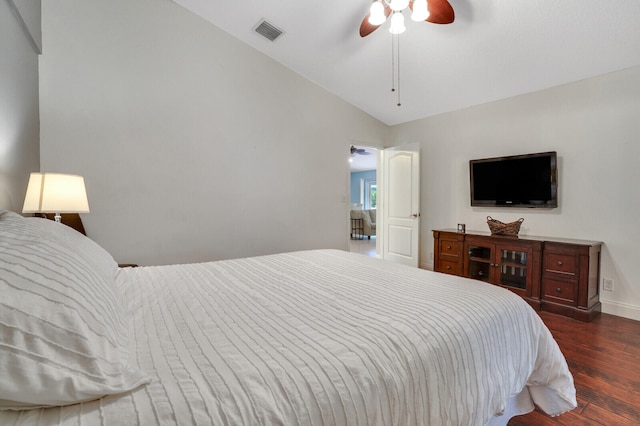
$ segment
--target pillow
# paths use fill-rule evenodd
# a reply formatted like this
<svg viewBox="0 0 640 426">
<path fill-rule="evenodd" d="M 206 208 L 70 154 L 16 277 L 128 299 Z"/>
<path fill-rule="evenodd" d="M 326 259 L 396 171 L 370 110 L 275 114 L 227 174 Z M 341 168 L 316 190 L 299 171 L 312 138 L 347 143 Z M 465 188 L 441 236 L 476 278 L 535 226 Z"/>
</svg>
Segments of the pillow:
<svg viewBox="0 0 640 426">
<path fill-rule="evenodd" d="M 25 218 L 12 212 L 0 212 L 0 410 L 32 408 L 72 404 L 132 390 L 149 381 L 143 373 L 128 364 L 128 322 L 125 305 L 115 286 L 116 262 L 108 253 L 91 240 L 66 225 L 39 218 Z"/>
</svg>

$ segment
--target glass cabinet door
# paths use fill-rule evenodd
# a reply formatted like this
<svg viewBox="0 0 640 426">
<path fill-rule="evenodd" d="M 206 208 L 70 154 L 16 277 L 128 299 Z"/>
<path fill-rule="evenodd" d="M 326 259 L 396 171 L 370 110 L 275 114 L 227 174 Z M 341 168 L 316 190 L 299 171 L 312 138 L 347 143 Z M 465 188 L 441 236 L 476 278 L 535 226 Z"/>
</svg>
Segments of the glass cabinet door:
<svg viewBox="0 0 640 426">
<path fill-rule="evenodd" d="M 519 249 L 515 250 L 511 248 L 502 247 L 498 247 L 500 270 L 498 280 L 500 285 L 522 289 L 526 289 L 529 257 L 530 258 L 528 251 Z"/>
<path fill-rule="evenodd" d="M 487 282 L 490 282 L 490 278 L 492 262 L 492 251 L 490 247 L 486 247 L 474 245 L 468 245 L 468 277 Z"/>
</svg>

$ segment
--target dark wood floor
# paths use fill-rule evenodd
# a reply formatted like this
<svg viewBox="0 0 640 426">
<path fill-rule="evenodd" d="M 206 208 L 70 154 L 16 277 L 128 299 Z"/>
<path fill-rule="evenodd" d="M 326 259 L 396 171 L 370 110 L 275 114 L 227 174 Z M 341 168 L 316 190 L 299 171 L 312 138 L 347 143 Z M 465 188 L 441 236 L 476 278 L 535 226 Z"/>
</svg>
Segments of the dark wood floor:
<svg viewBox="0 0 640 426">
<path fill-rule="evenodd" d="M 610 315 L 602 314 L 590 323 L 585 323 L 546 312 L 540 312 L 541 317 L 554 336 L 566 358 L 576 386 L 578 406 L 575 410 L 555 418 L 551 418 L 538 411 L 511 419 L 508 426 L 581 425 L 601 425 L 605 426 L 622 425 L 640 425 L 640 322 Z"/>
</svg>

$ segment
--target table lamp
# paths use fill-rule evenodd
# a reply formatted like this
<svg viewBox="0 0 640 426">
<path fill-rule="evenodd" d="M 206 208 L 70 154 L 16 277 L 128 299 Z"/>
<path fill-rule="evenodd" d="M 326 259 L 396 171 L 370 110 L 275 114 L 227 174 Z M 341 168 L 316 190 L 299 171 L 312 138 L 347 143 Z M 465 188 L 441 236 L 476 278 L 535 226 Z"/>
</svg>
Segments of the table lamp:
<svg viewBox="0 0 640 426">
<path fill-rule="evenodd" d="M 28 185 L 22 212 L 25 213 L 55 213 L 55 221 L 60 223 L 61 219 L 60 213 L 86 213 L 90 212 L 83 176 L 53 173 L 31 173 Z"/>
</svg>

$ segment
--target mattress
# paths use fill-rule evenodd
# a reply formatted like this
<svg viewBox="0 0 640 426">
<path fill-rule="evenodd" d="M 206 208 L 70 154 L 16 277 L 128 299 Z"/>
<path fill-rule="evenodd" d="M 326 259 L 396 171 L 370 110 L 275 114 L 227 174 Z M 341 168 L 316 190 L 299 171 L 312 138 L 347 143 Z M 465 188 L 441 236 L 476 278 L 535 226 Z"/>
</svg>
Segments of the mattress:
<svg viewBox="0 0 640 426">
<path fill-rule="evenodd" d="M 0 424 L 128 425 L 147 424 L 251 425 L 484 425 L 495 421 L 505 423 L 511 415 L 532 410 L 534 403 L 551 415 L 558 415 L 576 407 L 574 383 L 564 358 L 552 336 L 534 310 L 518 296 L 501 288 L 472 280 L 412 268 L 337 250 L 316 250 L 206 263 L 120 269 L 115 280 L 128 308 L 130 362 L 151 378 L 150 383 L 125 393 L 65 407 L 0 412 Z"/>
</svg>

